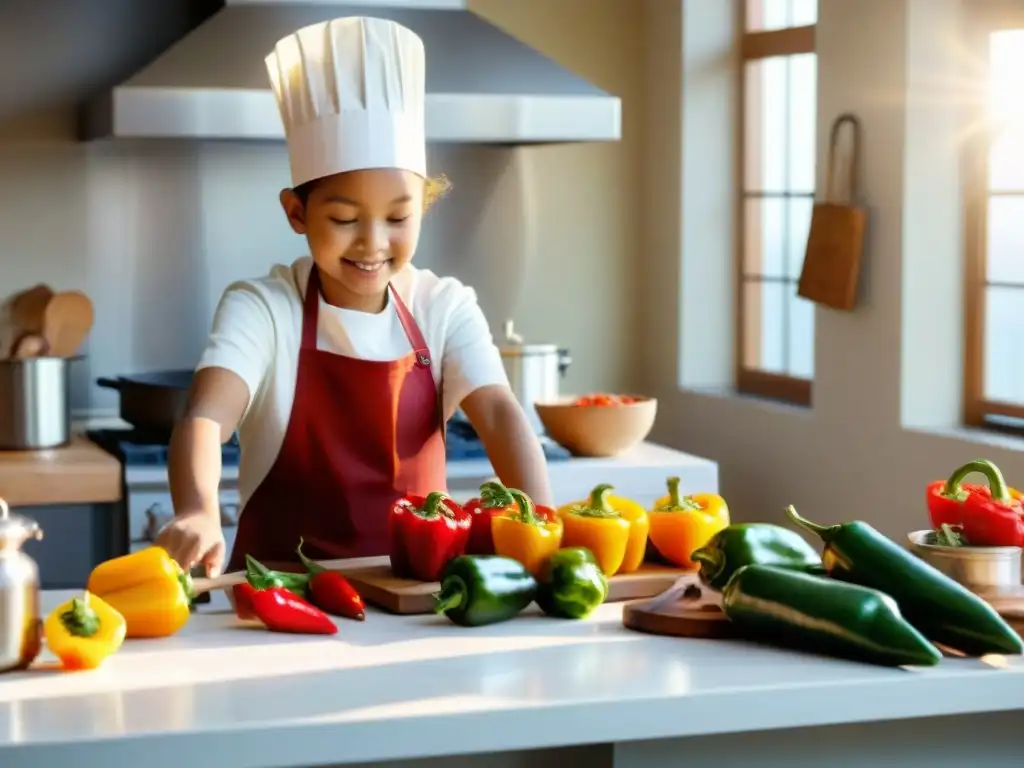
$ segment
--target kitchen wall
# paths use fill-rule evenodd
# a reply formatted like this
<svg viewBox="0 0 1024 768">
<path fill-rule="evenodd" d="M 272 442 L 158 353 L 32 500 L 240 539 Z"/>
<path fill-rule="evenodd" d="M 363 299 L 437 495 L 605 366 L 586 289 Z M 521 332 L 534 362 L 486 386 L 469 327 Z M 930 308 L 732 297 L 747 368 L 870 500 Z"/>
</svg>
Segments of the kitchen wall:
<svg viewBox="0 0 1024 768">
<path fill-rule="evenodd" d="M 88 291 L 97 305 L 97 321 L 84 359 L 76 371 L 76 407 L 100 412 L 117 406 L 115 394 L 91 386 L 96 376 L 194 365 L 221 290 L 233 279 L 265 273 L 272 263 L 290 261 L 305 251 L 278 211 L 277 192 L 288 180 L 284 144 L 221 142 L 117 141 L 82 144 L 75 140 L 75 105 L 94 90 L 136 70 L 211 8 L 205 0 L 43 0 L 4 4 L 0 20 L 0 294 L 38 282 Z M 496 334 L 508 316 L 527 339 L 556 341 L 571 348 L 574 358 L 566 389 L 626 388 L 636 383 L 635 259 L 639 257 L 640 96 L 642 89 L 641 16 L 629 0 L 478 0 L 471 7 L 624 101 L 624 140 L 618 143 L 527 148 L 434 147 L 428 162 L 453 180 L 453 192 L 429 217 L 417 262 L 475 285 Z M 587 19 L 587 34 L 580 34 L 580 18 Z"/>
<path fill-rule="evenodd" d="M 795 408 L 738 395 L 731 389 L 733 272 L 732 211 L 733 40 L 735 16 L 727 4 L 693 0 L 646 0 L 646 99 L 643 249 L 638 290 L 644 328 L 664 330 L 650 336 L 642 357 L 646 388 L 660 396 L 656 438 L 719 461 L 722 486 L 736 518 L 781 520 L 783 507 L 791 503 L 822 523 L 861 518 L 896 537 L 925 526 L 924 485 L 978 455 L 996 460 L 1011 481 L 1024 482 L 1024 442 L 960 429 L 963 238 L 960 229 L 959 143 L 965 134 L 958 112 L 969 89 L 963 83 L 971 61 L 962 48 L 962 8 L 959 0 L 820 0 L 818 31 L 818 188 L 824 180 L 825 137 L 835 115 L 851 109 L 859 115 L 865 132 L 861 181 L 871 214 L 861 306 L 852 314 L 816 309 L 814 406 Z"/>
</svg>

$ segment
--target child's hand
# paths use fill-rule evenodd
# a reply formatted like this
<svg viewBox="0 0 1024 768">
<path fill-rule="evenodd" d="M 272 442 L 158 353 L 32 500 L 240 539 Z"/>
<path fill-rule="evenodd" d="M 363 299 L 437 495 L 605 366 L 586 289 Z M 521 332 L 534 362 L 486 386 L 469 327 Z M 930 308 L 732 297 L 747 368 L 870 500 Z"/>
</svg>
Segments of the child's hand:
<svg viewBox="0 0 1024 768">
<path fill-rule="evenodd" d="M 224 564 L 226 546 L 218 514 L 212 514 L 203 510 L 178 515 L 160 531 L 155 543 L 164 548 L 187 572 L 197 564 L 202 563 L 208 577 L 215 577 L 220 574 Z"/>
</svg>

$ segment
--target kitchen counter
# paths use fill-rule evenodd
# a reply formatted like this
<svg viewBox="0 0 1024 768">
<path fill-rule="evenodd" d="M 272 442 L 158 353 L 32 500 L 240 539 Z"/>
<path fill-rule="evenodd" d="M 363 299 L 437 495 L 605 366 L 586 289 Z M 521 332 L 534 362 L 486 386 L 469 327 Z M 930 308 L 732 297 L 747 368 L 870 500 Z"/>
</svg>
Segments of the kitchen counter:
<svg viewBox="0 0 1024 768">
<path fill-rule="evenodd" d="M 99 671 L 71 674 L 34 671 L 0 676 L 0 765 L 11 768 L 94 763 L 109 768 L 232 768 L 264 766 L 348 765 L 478 753 L 478 758 L 415 765 L 634 768 L 686 764 L 782 766 L 925 765 L 1017 765 L 1024 742 L 1018 709 L 1024 708 L 1024 659 L 979 660 L 950 659 L 929 670 L 891 670 L 734 642 L 661 638 L 630 632 L 621 627 L 621 604 L 607 604 L 586 621 L 561 621 L 530 613 L 494 627 L 460 630 L 439 617 L 400 617 L 371 612 L 364 624 L 341 620 L 341 633 L 331 638 L 286 636 L 246 627 L 222 609 L 226 599 L 219 592 L 208 613 L 198 614 L 179 635 L 165 640 L 131 641 Z M 44 607 L 52 607 L 68 593 L 44 593 Z"/>
<path fill-rule="evenodd" d="M 83 435 L 76 435 L 67 447 L 38 451 L 0 451 L 0 495 L 11 507 L 39 505 L 108 503 L 122 500 L 122 467 L 118 460 L 94 444 Z"/>
</svg>

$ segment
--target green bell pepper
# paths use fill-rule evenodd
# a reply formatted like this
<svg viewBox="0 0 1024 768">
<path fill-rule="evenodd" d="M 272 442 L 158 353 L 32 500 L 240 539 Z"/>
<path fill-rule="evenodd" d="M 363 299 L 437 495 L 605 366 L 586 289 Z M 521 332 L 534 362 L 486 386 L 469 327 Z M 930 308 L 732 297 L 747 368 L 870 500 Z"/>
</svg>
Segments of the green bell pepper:
<svg viewBox="0 0 1024 768">
<path fill-rule="evenodd" d="M 906 620 L 932 641 L 957 650 L 969 656 L 979 656 L 991 653 L 1024 654 L 1024 643 L 1018 633 L 984 600 L 882 534 L 862 520 L 828 526 L 819 525 L 802 518 L 791 505 L 786 514 L 793 523 L 818 535 L 825 543 L 823 561 L 830 577 L 882 591 L 893 597 Z"/>
<path fill-rule="evenodd" d="M 589 549 L 582 547 L 569 547 L 558 551 L 546 560 L 538 577 L 537 604 L 545 614 L 555 617 L 577 619 L 585 618 L 604 602 L 608 593 L 608 582 L 595 556 Z"/>
<path fill-rule="evenodd" d="M 738 523 L 729 526 L 715 534 L 705 545 L 692 553 L 691 559 L 700 565 L 700 577 L 711 588 L 719 590 L 725 587 L 732 575 L 742 567 L 754 564 L 777 566 L 821 575 L 825 574 L 820 556 L 802 536 L 791 530 L 770 524 L 760 523 Z"/>
<path fill-rule="evenodd" d="M 723 591 L 723 611 L 744 637 L 774 645 L 887 666 L 933 666 L 941 660 L 941 653 L 917 630 L 902 618 L 896 601 L 880 591 L 783 568 L 765 565 L 749 565 L 738 569 Z"/>
<path fill-rule="evenodd" d="M 441 576 L 441 590 L 435 596 L 435 613 L 446 615 L 454 624 L 467 627 L 483 626 L 511 619 L 525 609 L 534 599 L 537 589 L 536 581 L 517 560 L 495 555 L 465 555 L 453 559 L 446 564 Z"/>
</svg>

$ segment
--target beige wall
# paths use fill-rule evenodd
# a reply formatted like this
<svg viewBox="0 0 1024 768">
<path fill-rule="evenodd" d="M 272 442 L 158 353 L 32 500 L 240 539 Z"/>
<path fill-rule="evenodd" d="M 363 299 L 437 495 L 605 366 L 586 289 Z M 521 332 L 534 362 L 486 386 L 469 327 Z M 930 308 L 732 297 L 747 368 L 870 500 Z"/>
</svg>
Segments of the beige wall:
<svg viewBox="0 0 1024 768">
<path fill-rule="evenodd" d="M 642 327 L 653 330 L 666 320 L 665 306 L 681 307 L 645 352 L 646 386 L 661 398 L 657 438 L 720 461 L 722 485 L 737 518 L 778 520 L 787 503 L 824 522 L 863 518 L 894 537 L 925 526 L 924 485 L 978 455 L 994 459 L 1012 482 L 1024 483 L 1024 442 L 958 431 L 961 307 L 958 279 L 961 268 L 957 163 L 956 76 L 959 2 L 948 0 L 819 0 L 819 151 L 833 116 L 849 109 L 860 115 L 865 133 L 863 180 L 871 217 L 861 308 L 850 314 L 816 310 L 816 377 L 812 409 L 793 408 L 735 395 L 708 337 L 717 337 L 719 349 L 731 342 L 721 322 L 701 322 L 700 312 L 732 303 L 729 229 L 730 188 L 727 182 L 730 157 L 728 77 L 733 16 L 725 8 L 699 0 L 646 0 L 647 111 L 643 225 L 647 255 L 638 294 L 647 297 Z M 695 349 L 702 338 L 708 355 L 678 355 L 679 348 Z M 679 135 L 684 135 L 686 160 L 702 167 L 697 175 L 680 156 Z M 687 88 L 679 85 L 684 65 Z"/>
<path fill-rule="evenodd" d="M 218 297 L 230 280 L 264 273 L 271 263 L 289 261 L 303 252 L 303 244 L 288 229 L 276 203 L 277 191 L 288 182 L 284 144 L 116 141 L 86 144 L 76 142 L 74 104 L 99 83 L 114 77 L 100 59 L 120 39 L 113 31 L 80 33 L 85 20 L 45 10 L 57 0 L 41 0 L 34 21 L 11 15 L 0 28 L 0 64 L 18 40 L 38 34 L 43 18 L 53 39 L 77 34 L 80 44 L 11 83 L 18 92 L 0 108 L 0 294 L 40 281 L 89 291 L 99 310 L 86 361 L 77 367 L 76 405 L 104 410 L 117 406 L 114 394 L 91 385 L 96 376 L 194 365 Z M 635 261 L 641 258 L 639 216 L 640 93 L 642 89 L 641 19 L 632 0 L 479 0 L 474 9 L 625 101 L 623 142 L 511 149 L 435 147 L 430 166 L 449 173 L 456 187 L 429 218 L 417 262 L 473 283 L 496 334 L 509 314 L 525 337 L 568 345 L 575 359 L 565 386 L 570 390 L 623 389 L 635 384 L 636 332 Z M 130 3 L 119 0 L 110 13 L 127 13 Z M 126 15 L 121 26 L 138 26 Z"/>
</svg>

